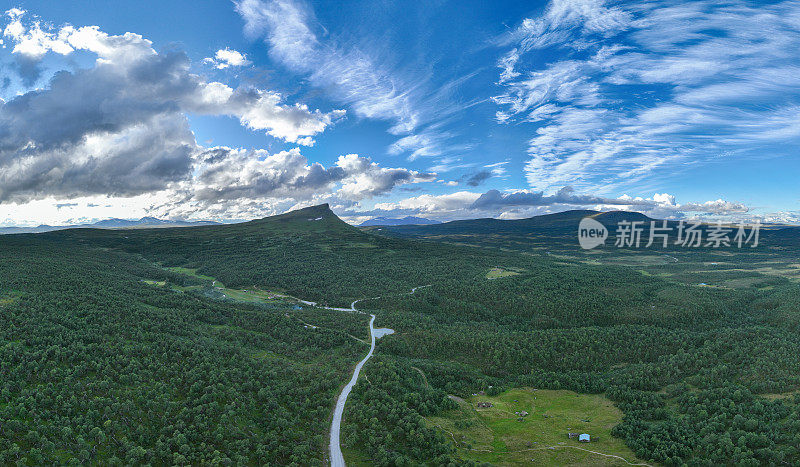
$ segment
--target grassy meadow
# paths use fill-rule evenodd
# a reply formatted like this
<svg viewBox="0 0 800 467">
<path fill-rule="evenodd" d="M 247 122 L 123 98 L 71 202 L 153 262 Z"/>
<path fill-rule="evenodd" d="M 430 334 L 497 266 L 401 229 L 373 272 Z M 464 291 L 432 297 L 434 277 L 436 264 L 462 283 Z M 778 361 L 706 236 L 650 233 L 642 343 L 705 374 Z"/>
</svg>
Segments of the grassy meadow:
<svg viewBox="0 0 800 467">
<path fill-rule="evenodd" d="M 459 408 L 427 419 L 428 423 L 444 431 L 452 439 L 462 457 L 480 462 L 488 462 L 494 465 L 516 465 L 533 462 L 537 465 L 626 465 L 640 462 L 622 440 L 611 436 L 611 429 L 622 420 L 622 413 L 611 401 L 601 395 L 587 395 L 565 390 L 539 390 L 528 388 L 517 388 L 495 396 L 477 395 L 457 400 Z M 568 439 L 567 432 L 586 433 L 591 435 L 592 443 L 581 443 L 576 439 Z M 488 402 L 493 405 L 487 408 L 476 406 L 480 402 Z M 518 416 L 521 411 L 529 412 L 523 417 Z"/>
</svg>

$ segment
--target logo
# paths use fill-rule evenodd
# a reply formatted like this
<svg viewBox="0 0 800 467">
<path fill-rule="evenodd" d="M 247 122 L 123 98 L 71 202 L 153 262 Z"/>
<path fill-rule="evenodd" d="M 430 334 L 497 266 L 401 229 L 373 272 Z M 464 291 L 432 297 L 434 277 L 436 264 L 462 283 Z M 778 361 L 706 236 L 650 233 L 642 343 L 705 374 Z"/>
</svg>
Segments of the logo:
<svg viewBox="0 0 800 467">
<path fill-rule="evenodd" d="M 759 244 L 761 223 L 746 224 L 742 223 L 736 225 L 719 223 L 715 224 L 702 223 L 698 221 L 667 221 L 621 220 L 616 225 L 615 247 L 648 248 L 654 245 L 667 248 L 673 245 L 683 247 L 703 247 L 710 248 L 731 247 L 741 248 L 748 245 L 755 249 Z M 586 217 L 579 222 L 578 235 L 580 246 L 587 250 L 604 244 L 609 235 L 607 228 L 594 218 Z M 677 230 L 676 240 L 672 241 L 671 234 Z M 646 226 L 649 222 L 649 232 Z"/>
<path fill-rule="evenodd" d="M 591 249 L 603 244 L 608 236 L 608 231 L 605 226 L 593 218 L 585 217 L 580 221 L 578 229 L 578 237 L 580 245 L 583 249 Z"/>
</svg>

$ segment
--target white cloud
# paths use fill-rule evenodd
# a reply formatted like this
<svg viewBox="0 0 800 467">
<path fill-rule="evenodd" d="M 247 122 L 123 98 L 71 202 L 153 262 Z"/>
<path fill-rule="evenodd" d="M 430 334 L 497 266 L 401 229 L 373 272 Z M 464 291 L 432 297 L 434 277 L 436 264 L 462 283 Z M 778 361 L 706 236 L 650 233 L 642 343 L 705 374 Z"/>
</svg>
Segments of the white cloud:
<svg viewBox="0 0 800 467">
<path fill-rule="evenodd" d="M 175 196 L 168 201 L 168 205 L 177 204 L 185 214 L 188 210 L 205 211 L 211 208 L 219 214 L 224 206 L 228 217 L 237 217 L 240 204 L 248 205 L 252 203 L 285 204 L 290 200 L 295 203 L 317 199 L 321 195 L 351 202 L 370 198 L 388 193 L 398 186 L 435 180 L 435 174 L 423 173 L 403 168 L 385 168 L 365 157 L 354 154 L 340 156 L 334 165 L 327 168 L 318 163 L 310 163 L 301 153 L 299 148 L 273 153 L 262 150 L 250 150 L 216 147 L 200 151 L 195 156 L 195 175 L 191 181 L 181 184 L 175 191 Z"/>
<path fill-rule="evenodd" d="M 59 198 L 51 197 L 20 203 L 0 203 L 0 226 L 34 227 L 43 224 L 58 226 L 91 223 L 105 219 L 119 217 L 122 212 L 126 218 L 139 218 L 149 215 L 148 209 L 169 194 L 162 192 L 155 192 L 129 197 L 110 197 L 103 195 L 74 197 L 67 203 Z M 31 218 L 31 212 L 36 212 L 36 219 Z"/>
<path fill-rule="evenodd" d="M 49 52 L 67 55 L 79 49 L 93 53 L 98 57 L 93 67 L 57 73 L 45 87 L 16 96 L 0 104 L 0 201 L 35 199 L 54 195 L 68 197 L 97 194 L 132 196 L 155 190 L 165 189 L 192 176 L 194 153 L 200 149 L 187 122 L 187 113 L 235 117 L 248 129 L 263 131 L 274 138 L 298 144 L 313 145 L 313 136 L 322 132 L 343 115 L 344 111 L 321 112 L 300 103 L 290 104 L 276 91 L 240 87 L 235 89 L 223 83 L 207 81 L 204 77 L 190 72 L 190 62 L 184 53 L 177 51 L 156 53 L 150 41 L 137 34 L 108 35 L 95 26 L 76 28 L 69 25 L 50 30 L 37 23 L 25 27 L 23 12 L 7 13 L 13 24 L 20 22 L 22 29 L 15 26 L 5 35 L 14 46 L 14 55 L 36 59 Z"/>
<path fill-rule="evenodd" d="M 387 193 L 393 188 L 398 185 L 410 183 L 430 182 L 435 180 L 436 174 L 422 173 L 402 168 L 383 168 L 369 159 L 353 154 L 349 154 L 344 156 L 340 156 L 336 163 L 337 167 L 343 169 L 346 175 L 340 188 L 337 193 L 341 198 L 351 200 L 359 200 Z"/>
<path fill-rule="evenodd" d="M 265 129 L 269 135 L 299 144 L 311 146 L 315 143 L 311 136 L 322 132 L 337 119 L 345 114 L 345 110 L 337 110 L 327 113 L 323 113 L 318 110 L 312 111 L 304 104 L 296 104 L 292 106 L 282 105 L 282 95 L 268 91 L 259 91 L 256 100 L 245 103 L 238 109 L 234 106 L 231 113 L 238 116 L 243 124 L 252 130 Z"/>
<path fill-rule="evenodd" d="M 375 211 L 399 212 L 434 215 L 441 216 L 464 211 L 471 204 L 479 198 L 482 194 L 466 191 L 460 191 L 455 193 L 440 195 L 431 195 L 427 194 L 408 198 L 394 202 L 380 203 L 376 203 L 374 207 Z"/>
<path fill-rule="evenodd" d="M 209 57 L 204 59 L 204 62 L 208 63 L 219 69 L 225 69 L 231 67 L 241 67 L 250 65 L 252 62 L 248 60 L 244 54 L 232 49 L 227 48 L 218 50 L 213 58 Z"/>
<path fill-rule="evenodd" d="M 500 61 L 506 78 L 512 78 L 518 75 L 513 66 L 521 54 L 556 44 L 561 44 L 577 32 L 584 36 L 607 36 L 628 29 L 634 20 L 633 14 L 619 7 L 609 6 L 602 0 L 551 0 L 541 18 L 529 18 L 522 21 L 519 27 L 499 39 L 499 44 L 518 44 L 518 50 L 512 50 Z M 583 48 L 586 42 L 581 40 L 571 42 L 570 47 Z"/>
<path fill-rule="evenodd" d="M 402 90 L 406 87 L 394 77 L 391 71 L 384 67 L 365 52 L 358 49 L 345 50 L 335 45 L 323 45 L 308 24 L 312 22 L 313 14 L 308 7 L 290 0 L 263 1 L 259 0 L 244 0 L 237 3 L 237 9 L 245 21 L 245 30 L 253 36 L 265 35 L 270 48 L 270 54 L 295 72 L 308 74 L 312 84 L 326 90 L 342 101 L 352 106 L 356 114 L 368 118 L 374 118 L 394 121 L 394 132 L 398 134 L 412 131 L 419 122 L 419 117 L 413 107 L 410 96 Z"/>
<path fill-rule="evenodd" d="M 188 59 L 181 53 L 157 53 L 149 40 L 130 32 L 118 36 L 108 35 L 95 26 L 77 28 L 67 25 L 51 32 L 41 32 L 48 40 L 37 40 L 37 46 L 18 51 L 16 47 L 31 40 L 31 31 L 42 31 L 37 22 L 31 30 L 14 39 L 16 44 L 14 53 L 23 54 L 30 48 L 36 49 L 35 57 L 40 57 L 39 52 L 51 51 L 67 55 L 75 50 L 84 50 L 95 53 L 98 58 L 94 69 L 75 73 L 85 79 L 105 79 L 104 85 L 110 88 L 111 80 L 117 80 L 115 89 L 109 89 L 121 98 L 141 100 L 152 105 L 163 105 L 173 100 L 182 110 L 213 115 L 229 115 L 239 118 L 242 124 L 253 130 L 265 130 L 269 136 L 312 146 L 313 138 L 345 113 L 341 109 L 326 113 L 316 110 L 311 110 L 303 104 L 286 105 L 281 94 L 274 91 L 241 88 L 235 90 L 222 83 L 205 81 L 203 77 L 190 73 Z M 235 51 L 223 50 L 221 57 L 230 59 Z M 14 17 L 14 21 L 21 22 L 21 14 Z M 143 76 L 144 71 L 151 72 L 152 76 Z M 74 105 L 85 105 L 81 101 Z"/>
<path fill-rule="evenodd" d="M 720 153 L 734 151 L 741 157 L 759 157 L 777 144 L 787 148 L 800 143 L 800 81 L 797 64 L 800 59 L 800 31 L 795 20 L 800 16 L 800 3 L 785 1 L 757 6 L 741 1 L 724 3 L 702 1 L 678 3 L 665 1 L 618 4 L 592 0 L 552 1 L 541 17 L 527 19 L 514 31 L 502 37 L 499 43 L 510 48 L 498 59 L 499 81 L 505 90 L 493 98 L 500 107 L 496 119 L 503 124 L 522 123 L 532 126 L 526 175 L 530 187 L 551 191 L 567 183 L 586 189 L 607 191 L 635 183 L 687 161 L 698 163 L 715 158 Z"/>
<path fill-rule="evenodd" d="M 723 200 L 678 204 L 673 195 L 662 193 L 649 198 L 633 197 L 625 195 L 615 198 L 577 194 L 571 187 L 563 187 L 554 196 L 528 190 L 516 190 L 504 192 L 493 190 L 482 193 L 463 191 L 441 195 L 422 195 L 384 203 L 377 203 L 369 210 L 353 208 L 342 211 L 344 216 L 351 218 L 370 216 L 394 217 L 411 215 L 446 220 L 489 217 L 504 219 L 516 219 L 573 209 L 590 209 L 599 211 L 620 210 L 640 212 L 654 218 L 681 219 L 687 218 L 722 219 L 729 221 L 749 221 L 759 217 L 744 204 Z"/>
<path fill-rule="evenodd" d="M 746 205 L 721 199 L 697 203 L 677 204 L 675 196 L 667 193 L 656 193 L 650 198 L 634 197 L 623 195 L 617 198 L 610 198 L 598 196 L 577 194 L 572 187 L 567 186 L 562 188 L 552 195 L 545 195 L 542 191 L 520 190 L 510 191 L 503 193 L 497 190 L 491 190 L 483 194 L 472 204 L 470 208 L 483 210 L 500 209 L 507 207 L 543 206 L 569 206 L 586 207 L 598 210 L 623 210 L 636 211 L 662 218 L 679 218 L 688 213 L 699 213 L 709 215 L 735 215 L 744 214 L 750 211 Z"/>
<path fill-rule="evenodd" d="M 451 102 L 452 91 L 475 73 L 455 79 L 435 87 L 429 85 L 430 76 L 420 73 L 419 69 L 408 70 L 394 65 L 394 60 L 386 51 L 369 43 L 353 44 L 352 40 L 346 41 L 326 30 L 324 34 L 318 34 L 314 29 L 319 27 L 311 7 L 301 0 L 241 0 L 236 3 L 237 10 L 244 20 L 246 34 L 265 39 L 271 57 L 295 73 L 306 76 L 311 85 L 323 90 L 334 99 L 349 106 L 358 117 L 387 121 L 392 125 L 388 132 L 400 138 L 387 149 L 391 155 L 407 154 L 410 161 L 422 157 L 433 157 L 462 150 L 462 147 L 449 143 L 454 134 L 443 129 L 443 121 L 470 105 Z"/>
</svg>

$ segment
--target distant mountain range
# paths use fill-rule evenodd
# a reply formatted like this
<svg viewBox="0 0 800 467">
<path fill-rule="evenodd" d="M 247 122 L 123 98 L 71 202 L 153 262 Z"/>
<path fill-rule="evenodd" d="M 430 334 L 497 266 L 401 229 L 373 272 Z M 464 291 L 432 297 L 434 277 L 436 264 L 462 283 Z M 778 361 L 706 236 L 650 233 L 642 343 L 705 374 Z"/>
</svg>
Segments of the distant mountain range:
<svg viewBox="0 0 800 467">
<path fill-rule="evenodd" d="M 402 236 L 457 235 L 464 234 L 522 234 L 527 235 L 533 231 L 564 232 L 574 232 L 582 218 L 590 216 L 610 228 L 621 220 L 648 222 L 652 219 L 638 212 L 616 211 L 602 212 L 590 210 L 571 210 L 562 212 L 520 219 L 508 220 L 489 218 L 470 219 L 453 221 L 431 225 L 393 225 L 389 226 L 392 233 Z"/>
<path fill-rule="evenodd" d="M 194 221 L 164 220 L 152 217 L 144 217 L 137 220 L 113 218 L 104 220 L 89 224 L 79 224 L 59 226 L 53 226 L 44 224 L 34 227 L 0 227 L 0 235 L 6 234 L 37 233 L 76 228 L 126 229 L 139 228 L 185 227 L 193 226 L 214 225 L 219 223 L 211 221 Z"/>
<path fill-rule="evenodd" d="M 546 231 L 552 234 L 572 234 L 583 217 L 593 217 L 611 230 L 621 221 L 638 221 L 648 225 L 650 221 L 662 222 L 637 212 L 623 211 L 614 211 L 602 212 L 590 210 L 570 210 L 557 213 L 512 220 L 505 220 L 490 218 L 482 218 L 452 221 L 444 223 L 434 220 L 411 216 L 400 218 L 373 217 L 358 226 L 372 228 L 385 227 L 390 229 L 392 234 L 403 237 L 423 237 L 433 235 L 485 234 L 529 234 L 535 231 Z M 137 220 L 113 218 L 89 224 L 79 224 L 59 226 L 41 225 L 34 227 L 0 227 L 0 234 L 38 233 L 77 228 L 124 229 L 182 227 L 214 225 L 222 225 L 213 221 L 194 221 L 164 220 L 153 217 L 144 217 Z M 276 220 L 293 218 L 299 216 L 308 215 L 308 221 L 318 221 L 330 218 L 338 218 L 329 208 L 327 204 L 272 217 Z M 776 231 L 785 230 L 787 235 L 796 235 L 800 230 L 797 226 L 770 224 L 764 224 L 761 228 Z M 678 221 L 667 221 L 669 227 L 676 228 Z"/>
<path fill-rule="evenodd" d="M 585 217 L 591 217 L 605 226 L 611 235 L 615 235 L 619 221 L 640 222 L 646 242 L 651 221 L 660 226 L 666 221 L 651 218 L 641 213 L 629 211 L 568 210 L 561 212 L 520 219 L 506 220 L 490 218 L 459 220 L 433 225 L 387 225 L 380 228 L 380 234 L 404 238 L 435 239 L 439 241 L 466 242 L 468 237 L 472 237 L 472 241 L 477 244 L 505 241 L 502 246 L 508 248 L 526 248 L 532 238 L 539 236 L 551 242 L 558 238 L 574 242 L 579 223 Z M 800 226 L 773 224 L 761 224 L 761 235 L 770 237 L 778 244 L 800 237 Z M 679 225 L 677 220 L 667 220 L 667 226 L 675 235 Z M 705 223 L 698 228 L 705 233 L 714 227 L 713 223 Z M 379 227 L 366 227 L 366 231 L 377 231 Z"/>
<path fill-rule="evenodd" d="M 440 221 L 433 220 L 419 217 L 407 216 L 408 217 L 398 218 L 375 217 L 360 224 L 359 226 L 365 227 L 366 226 L 387 226 L 410 225 L 427 225 L 440 224 Z"/>
</svg>

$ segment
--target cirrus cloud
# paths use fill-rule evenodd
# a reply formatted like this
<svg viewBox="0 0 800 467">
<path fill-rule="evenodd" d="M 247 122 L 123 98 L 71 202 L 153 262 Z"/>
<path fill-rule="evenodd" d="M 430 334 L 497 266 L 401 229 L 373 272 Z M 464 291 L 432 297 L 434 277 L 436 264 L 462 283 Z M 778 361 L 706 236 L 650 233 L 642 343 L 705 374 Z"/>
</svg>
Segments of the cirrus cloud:
<svg viewBox="0 0 800 467">
<path fill-rule="evenodd" d="M 665 0 L 638 3 L 595 0 L 552 0 L 542 15 L 524 20 L 516 29 L 498 39 L 497 44 L 508 49 L 498 61 L 500 92 L 492 98 L 498 106 L 497 121 L 506 124 L 521 124 L 531 127 L 526 172 L 528 183 L 533 189 L 551 191 L 568 183 L 584 189 L 608 191 L 612 188 L 631 186 L 653 174 L 681 168 L 684 162 L 704 163 L 724 153 L 736 153 L 739 157 L 794 156 L 786 150 L 800 143 L 800 73 L 797 64 L 800 59 L 800 4 L 789 0 L 757 5 L 743 1 L 718 2 L 707 0 L 680 2 Z"/>
</svg>

